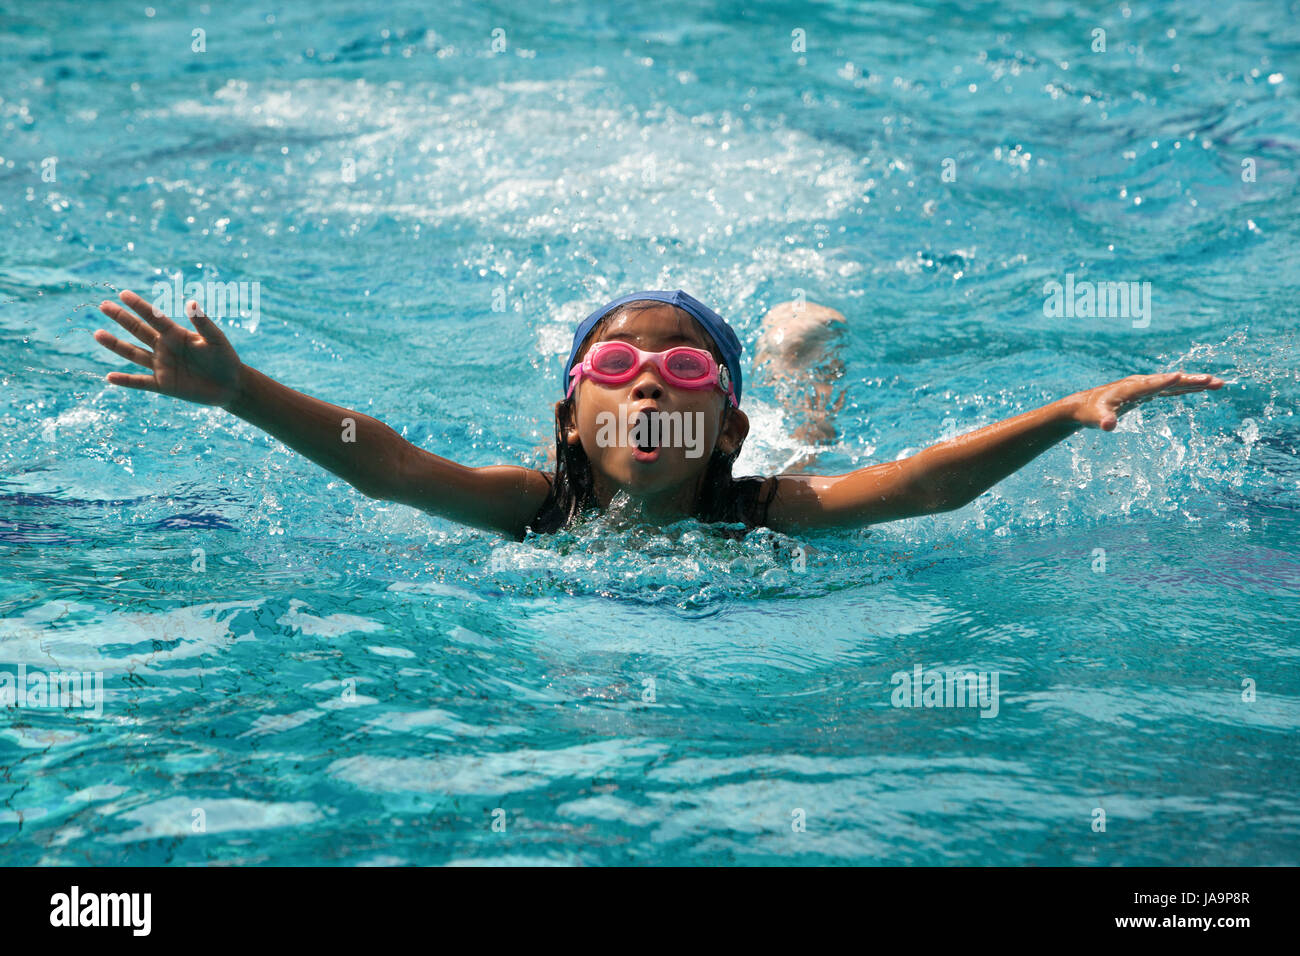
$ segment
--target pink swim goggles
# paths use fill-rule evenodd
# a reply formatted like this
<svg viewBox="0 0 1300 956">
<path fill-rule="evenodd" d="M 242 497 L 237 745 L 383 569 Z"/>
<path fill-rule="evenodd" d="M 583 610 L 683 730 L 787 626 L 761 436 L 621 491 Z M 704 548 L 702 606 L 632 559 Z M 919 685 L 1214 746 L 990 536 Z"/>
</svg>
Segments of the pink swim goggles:
<svg viewBox="0 0 1300 956">
<path fill-rule="evenodd" d="M 681 345 L 661 352 L 645 352 L 623 341 L 612 340 L 595 343 L 589 350 L 581 363 L 570 371 L 571 382 L 565 398 L 571 397 L 578 382 L 584 375 L 601 384 L 616 385 L 633 380 L 647 361 L 654 364 L 664 381 L 671 386 L 688 389 L 702 389 L 716 387 L 727 395 L 732 405 L 738 406 L 731 384 L 729 371 L 725 365 L 718 365 L 709 351 Z"/>
</svg>

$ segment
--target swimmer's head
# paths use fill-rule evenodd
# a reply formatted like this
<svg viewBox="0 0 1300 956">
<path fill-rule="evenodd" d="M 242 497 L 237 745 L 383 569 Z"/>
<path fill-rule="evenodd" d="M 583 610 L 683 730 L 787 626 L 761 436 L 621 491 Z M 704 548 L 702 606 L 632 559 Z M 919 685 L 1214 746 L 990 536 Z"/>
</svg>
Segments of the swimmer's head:
<svg viewBox="0 0 1300 956">
<path fill-rule="evenodd" d="M 563 377 L 575 387 L 556 407 L 557 468 L 551 520 L 561 526 L 589 505 L 607 503 L 618 490 L 662 508 L 711 519 L 732 483 L 731 468 L 748 433 L 749 421 L 728 395 L 740 395 L 739 340 L 722 318 L 682 291 L 637 293 L 617 299 L 591 314 L 578 328 Z M 618 366 L 635 371 L 620 376 L 571 375 L 598 343 L 624 343 L 649 354 L 677 348 L 700 350 L 712 357 L 708 386 L 685 387 L 674 362 L 665 370 L 653 361 L 637 362 L 626 349 Z"/>
<path fill-rule="evenodd" d="M 587 345 L 598 325 L 602 325 L 630 306 L 646 307 L 658 301 L 674 307 L 678 312 L 685 313 L 711 341 L 715 358 L 727 371 L 737 404 L 742 394 L 742 379 L 739 360 L 743 347 L 734 331 L 719 314 L 698 300 L 681 290 L 670 291 L 645 291 L 626 295 L 615 299 L 591 313 L 576 329 L 569 357 L 562 374 L 563 392 L 568 393 L 571 380 L 570 374 L 575 364 L 580 363 Z"/>
</svg>

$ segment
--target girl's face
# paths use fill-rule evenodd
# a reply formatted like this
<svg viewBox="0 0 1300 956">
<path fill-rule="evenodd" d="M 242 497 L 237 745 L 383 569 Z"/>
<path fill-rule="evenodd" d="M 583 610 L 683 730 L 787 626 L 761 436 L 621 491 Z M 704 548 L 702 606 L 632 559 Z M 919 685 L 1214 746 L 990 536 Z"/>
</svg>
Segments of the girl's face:
<svg viewBox="0 0 1300 956">
<path fill-rule="evenodd" d="M 729 453 L 737 449 L 749 431 L 747 416 L 733 407 L 723 423 L 723 413 L 728 403 L 726 395 L 716 388 L 692 389 L 669 386 L 653 363 L 646 362 L 628 382 L 608 386 L 583 375 L 574 393 L 574 412 L 564 428 L 565 442 L 581 445 L 591 464 L 595 494 L 602 508 L 620 489 L 656 510 L 690 514 L 714 448 Z M 711 340 L 693 319 L 667 304 L 621 312 L 590 341 L 574 363 L 579 362 L 597 342 L 620 340 L 649 353 L 680 346 L 689 346 L 713 352 Z M 637 438 L 656 437 L 648 419 L 637 428 L 638 419 L 650 412 L 660 412 L 657 447 L 637 446 Z"/>
</svg>

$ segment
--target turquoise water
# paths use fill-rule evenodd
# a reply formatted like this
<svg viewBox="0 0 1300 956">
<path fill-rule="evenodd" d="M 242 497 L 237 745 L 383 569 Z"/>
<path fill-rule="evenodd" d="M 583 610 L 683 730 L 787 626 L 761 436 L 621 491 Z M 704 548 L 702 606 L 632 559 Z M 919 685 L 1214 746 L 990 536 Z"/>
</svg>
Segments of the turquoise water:
<svg viewBox="0 0 1300 956">
<path fill-rule="evenodd" d="M 759 863 L 1180 865 L 1296 863 L 1300 842 L 1296 644 L 1300 241 L 1300 36 L 1294 3 L 1055 4 L 692 4 L 548 5 L 304 4 L 38 6 L 0 15 L 0 383 L 0 670 L 102 673 L 102 716 L 64 708 L 0 707 L 0 862 L 11 864 Z M 595 305 L 635 288 L 685 288 L 731 319 L 752 357 L 762 315 L 800 291 L 848 316 L 844 410 L 819 472 L 858 468 L 1134 372 L 1183 368 L 1225 376 L 1224 390 L 1148 403 L 1111 433 L 1081 432 L 961 511 L 798 541 L 764 530 L 737 542 L 695 524 L 632 530 L 613 520 L 519 544 L 367 498 L 229 414 L 104 384 L 124 363 L 92 343 L 99 300 L 179 273 L 189 280 L 260 283 L 260 313 L 224 321 L 244 361 L 297 389 L 380 417 L 428 449 L 471 465 L 543 462 L 571 328 Z M 1044 283 L 1076 279 L 1151 282 L 1151 322 L 1045 316 Z M 892 675 L 918 666 L 998 675 L 997 717 L 969 708 L 892 707 Z M 744 403 L 754 425 L 736 474 L 770 474 L 800 450 L 775 395 L 748 375 Z"/>
</svg>

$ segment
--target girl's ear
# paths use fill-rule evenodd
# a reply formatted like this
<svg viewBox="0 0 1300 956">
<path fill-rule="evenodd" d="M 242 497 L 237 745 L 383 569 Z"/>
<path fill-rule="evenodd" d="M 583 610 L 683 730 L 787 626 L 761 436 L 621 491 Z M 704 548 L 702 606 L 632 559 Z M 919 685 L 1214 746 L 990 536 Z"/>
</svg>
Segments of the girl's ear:
<svg viewBox="0 0 1300 956">
<path fill-rule="evenodd" d="M 570 445 L 579 444 L 580 437 L 576 422 L 576 415 L 572 414 L 573 408 L 573 403 L 567 399 L 556 402 L 554 408 L 557 419 L 566 443 Z"/>
<path fill-rule="evenodd" d="M 737 452 L 748 434 L 750 425 L 747 415 L 738 408 L 732 407 L 727 414 L 725 423 L 717 441 L 717 448 L 725 454 L 729 455 Z"/>
</svg>

